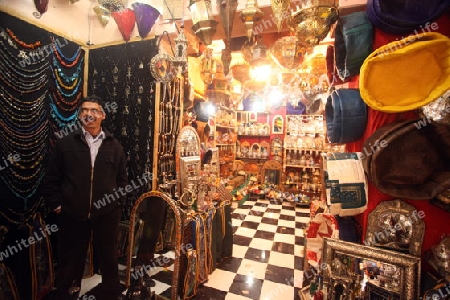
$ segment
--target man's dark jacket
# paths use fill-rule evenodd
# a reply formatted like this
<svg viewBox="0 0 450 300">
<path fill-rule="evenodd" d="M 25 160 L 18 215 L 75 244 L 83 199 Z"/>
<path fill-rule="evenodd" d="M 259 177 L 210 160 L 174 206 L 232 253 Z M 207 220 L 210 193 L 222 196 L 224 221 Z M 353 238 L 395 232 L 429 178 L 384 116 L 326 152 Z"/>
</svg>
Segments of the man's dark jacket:
<svg viewBox="0 0 450 300">
<path fill-rule="evenodd" d="M 43 186 L 43 193 L 51 209 L 56 209 L 60 204 L 62 213 L 78 219 L 97 218 L 111 212 L 120 205 L 125 193 L 123 189 L 127 184 L 126 160 L 122 146 L 110 133 L 104 130 L 105 136 L 100 147 L 95 161 L 94 168 L 91 167 L 90 149 L 84 137 L 81 128 L 57 141 L 55 151 L 49 161 Z"/>
</svg>

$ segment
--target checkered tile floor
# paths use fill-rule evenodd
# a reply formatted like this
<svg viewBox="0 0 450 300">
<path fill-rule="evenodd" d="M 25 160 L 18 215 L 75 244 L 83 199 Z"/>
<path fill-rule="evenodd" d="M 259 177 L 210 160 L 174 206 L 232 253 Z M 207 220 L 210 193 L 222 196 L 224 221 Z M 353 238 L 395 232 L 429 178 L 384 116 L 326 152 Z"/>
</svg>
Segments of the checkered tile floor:
<svg viewBox="0 0 450 300">
<path fill-rule="evenodd" d="M 239 300 L 300 299 L 298 293 L 303 284 L 304 244 L 304 230 L 309 222 L 309 208 L 303 208 L 289 202 L 276 203 L 267 199 L 247 200 L 242 206 L 238 207 L 237 203 L 233 203 L 232 220 L 234 235 L 233 256 L 222 261 L 208 278 L 208 282 L 198 287 L 197 294 L 193 299 L 204 299 L 213 300 L 232 299 Z M 152 288 L 155 293 L 170 299 L 171 291 L 171 267 L 165 269 L 159 268 L 152 269 L 152 278 L 156 281 L 156 286 Z"/>
<path fill-rule="evenodd" d="M 249 299 L 260 300 L 279 299 L 297 299 L 298 292 L 302 285 L 303 280 L 304 230 L 309 222 L 309 209 L 297 207 L 291 202 L 276 203 L 265 200 L 247 200 L 241 207 L 233 206 L 232 221 L 234 236 L 233 257 L 225 260 L 219 264 L 217 268 L 209 277 L 208 282 L 198 289 L 196 299 L 239 299 L 244 300 Z"/>
</svg>

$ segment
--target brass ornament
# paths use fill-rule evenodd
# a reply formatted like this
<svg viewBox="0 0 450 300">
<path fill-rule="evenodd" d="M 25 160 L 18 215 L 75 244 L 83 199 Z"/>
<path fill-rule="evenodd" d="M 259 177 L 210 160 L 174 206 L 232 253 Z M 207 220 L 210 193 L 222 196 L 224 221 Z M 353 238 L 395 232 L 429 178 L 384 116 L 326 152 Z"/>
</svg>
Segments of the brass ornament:
<svg viewBox="0 0 450 300">
<path fill-rule="evenodd" d="M 171 82 L 176 76 L 175 66 L 174 65 L 173 58 L 166 54 L 156 54 L 152 59 L 150 65 L 150 70 L 152 75 L 157 81 L 162 82 Z"/>
<path fill-rule="evenodd" d="M 247 36 L 249 40 L 252 40 L 253 34 L 254 24 L 259 21 L 261 20 L 264 15 L 264 13 L 258 6 L 257 0 L 247 0 L 246 6 L 241 12 L 241 16 L 240 14 L 241 19 L 244 23 L 247 32 Z"/>
<path fill-rule="evenodd" d="M 310 48 L 316 45 L 328 35 L 332 25 L 338 20 L 338 10 L 337 6 L 319 6 L 315 7 L 312 7 L 297 9 L 292 15 L 288 23 L 290 30 L 296 34 L 300 44 L 306 48 Z"/>
<path fill-rule="evenodd" d="M 100 5 L 96 5 L 93 9 L 97 16 L 99 20 L 103 27 L 105 27 L 108 23 L 111 17 L 111 12 L 107 9 L 104 7 Z"/>
<path fill-rule="evenodd" d="M 237 0 L 217 0 L 217 7 L 218 9 L 221 22 L 224 29 L 225 36 L 225 40 L 230 41 L 231 37 L 231 33 L 233 29 L 233 26 L 234 16 L 236 12 L 238 4 Z"/>
<path fill-rule="evenodd" d="M 290 0 L 271 0 L 271 7 L 276 21 L 278 32 L 280 32 L 282 28 L 283 22 L 289 19 L 290 15 L 289 9 L 290 7 Z"/>
</svg>

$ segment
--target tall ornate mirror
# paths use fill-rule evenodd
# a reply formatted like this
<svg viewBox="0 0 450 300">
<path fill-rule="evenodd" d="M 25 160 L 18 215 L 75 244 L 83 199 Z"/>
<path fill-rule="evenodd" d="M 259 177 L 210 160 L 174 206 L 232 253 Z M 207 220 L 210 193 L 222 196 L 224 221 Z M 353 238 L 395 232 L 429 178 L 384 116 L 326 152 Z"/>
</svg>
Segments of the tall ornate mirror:
<svg viewBox="0 0 450 300">
<path fill-rule="evenodd" d="M 172 270 L 171 291 L 171 299 L 176 300 L 179 286 L 179 282 L 181 243 L 181 232 L 182 220 L 179 208 L 174 201 L 167 194 L 157 191 L 151 191 L 141 195 L 137 200 L 132 209 L 129 224 L 128 246 L 127 249 L 125 283 L 127 287 L 130 287 L 132 280 L 137 280 L 144 276 L 144 271 L 151 278 L 154 273 L 165 269 L 165 272 Z M 163 225 L 166 221 L 174 222 L 175 239 L 172 247 L 165 249 L 163 248 L 159 256 L 155 254 L 156 247 Z M 169 210 L 174 220 L 164 220 L 168 214 Z M 174 261 L 170 268 L 166 265 Z"/>
<path fill-rule="evenodd" d="M 186 126 L 181 129 L 177 139 L 176 148 L 176 165 L 177 173 L 179 177 L 180 187 L 180 195 L 183 194 L 185 188 L 188 188 L 189 180 L 198 177 L 200 174 L 201 167 L 200 150 L 200 140 L 199 136 L 197 132 L 192 126 Z"/>
</svg>

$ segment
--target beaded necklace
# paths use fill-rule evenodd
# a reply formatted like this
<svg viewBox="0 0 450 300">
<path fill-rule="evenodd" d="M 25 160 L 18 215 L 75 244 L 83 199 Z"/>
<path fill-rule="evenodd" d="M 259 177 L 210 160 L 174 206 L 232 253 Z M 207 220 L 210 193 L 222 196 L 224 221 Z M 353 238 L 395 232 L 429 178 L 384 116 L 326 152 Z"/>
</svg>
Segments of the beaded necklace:
<svg viewBox="0 0 450 300">
<path fill-rule="evenodd" d="M 11 38 L 18 44 L 23 48 L 30 49 L 34 49 L 40 46 L 41 44 L 40 40 L 31 44 L 26 43 L 20 40 L 19 39 L 8 27 L 6 30 L 6 31 Z"/>
<path fill-rule="evenodd" d="M 60 114 L 56 105 L 52 103 L 50 103 L 50 109 L 51 107 L 50 113 L 53 119 L 55 120 L 59 127 L 63 127 L 66 126 L 66 123 L 72 123 L 77 118 L 79 110 L 77 110 L 71 115 L 67 117 L 65 117 Z"/>
<path fill-rule="evenodd" d="M 56 42 L 55 43 L 53 39 L 52 45 L 53 53 L 56 57 L 60 64 L 68 68 L 70 68 L 76 65 L 80 59 L 81 55 L 81 47 L 80 47 L 72 58 L 69 58 L 65 57 L 59 48 Z M 66 63 L 65 60 L 69 61 L 69 63 Z"/>
<path fill-rule="evenodd" d="M 63 71 L 63 69 L 59 66 L 57 61 L 56 60 L 54 56 L 52 59 L 54 68 L 58 73 L 57 77 L 58 76 L 61 77 L 67 82 L 71 82 L 80 77 L 80 74 L 82 69 L 84 58 L 84 57 L 81 58 L 80 63 L 77 67 L 75 71 L 71 76 L 67 76 Z"/>
<path fill-rule="evenodd" d="M 45 50 L 46 54 L 44 54 L 44 50 L 50 49 L 47 45 L 41 48 L 31 51 L 27 51 L 23 49 L 19 49 L 14 43 L 11 39 L 7 39 L 8 45 L 18 51 L 18 54 L 13 54 L 4 43 L 0 43 L 5 51 L 11 58 L 11 59 L 15 61 L 19 61 L 19 65 L 23 68 L 28 65 L 36 65 L 42 63 L 48 64 L 48 58 L 52 51 L 46 51 Z"/>
<path fill-rule="evenodd" d="M 21 151 L 20 156 L 21 160 L 28 161 L 35 161 L 36 157 L 42 155 L 42 153 L 47 151 L 45 141 L 41 138 L 35 142 L 34 141 L 34 145 L 28 143 L 24 144 L 20 144 L 15 141 L 10 142 L 12 141 L 5 139 L 8 142 L 1 145 L 5 149 L 5 153 L 13 153 Z M 0 132 L 1 136 L 4 134 Z M 14 145 L 15 146 L 11 146 L 11 144 Z"/>
<path fill-rule="evenodd" d="M 35 113 L 34 112 L 35 110 L 40 107 L 44 104 L 43 100 L 45 97 L 48 91 L 47 90 L 40 96 L 35 100 L 29 101 L 25 101 L 17 98 L 13 96 L 4 88 L 0 85 L 0 96 L 4 96 L 2 98 L 7 104 L 16 109 L 20 111 L 29 112 Z"/>
<path fill-rule="evenodd" d="M 38 68 L 36 72 L 29 73 L 31 72 L 26 72 L 25 69 L 20 69 L 22 68 L 11 64 L 10 62 L 10 58 L 0 49 L 0 63 L 6 68 L 12 72 L 16 73 L 18 77 L 25 78 L 31 78 L 40 77 L 41 74 L 47 71 L 45 64 L 42 68 Z"/>
<path fill-rule="evenodd" d="M 82 80 L 77 80 L 76 82 L 76 86 L 74 87 L 72 92 L 71 93 L 67 93 L 61 89 L 61 86 L 55 76 L 53 72 L 52 71 L 52 75 L 55 81 L 55 84 L 57 88 L 62 95 L 66 97 L 71 97 L 75 95 L 78 91 L 81 85 Z M 68 89 L 70 88 L 65 88 Z"/>
<path fill-rule="evenodd" d="M 53 96 L 56 96 L 57 100 L 57 102 L 60 102 L 66 105 L 67 106 L 77 106 L 78 103 L 82 96 L 81 90 L 80 92 L 75 98 L 74 100 L 69 101 L 65 100 L 64 96 L 62 95 L 58 89 L 57 89 L 55 90 L 54 91 Z"/>
<path fill-rule="evenodd" d="M 73 110 L 77 109 L 77 104 L 81 98 L 81 93 L 78 94 L 76 99 L 75 100 L 73 104 L 72 102 L 68 108 L 64 107 L 68 105 L 67 104 L 61 101 L 52 93 L 50 95 L 51 104 L 52 103 L 58 107 L 58 109 L 68 112 L 75 111 Z"/>
<path fill-rule="evenodd" d="M 8 82 L 2 75 L 0 75 L 0 79 L 7 85 L 14 90 L 22 94 L 27 94 L 35 92 L 41 89 L 46 85 L 47 85 L 47 81 L 45 77 L 45 79 L 46 80 L 42 81 L 42 84 L 38 86 L 29 87 L 26 89 L 25 90 L 23 86 L 16 86 L 12 83 Z"/>
<path fill-rule="evenodd" d="M 55 77 L 60 86 L 67 90 L 71 90 L 77 85 L 78 81 L 79 78 L 77 77 L 72 84 L 72 86 L 68 86 L 64 84 L 59 76 L 59 74 L 57 70 L 55 69 L 54 71 Z"/>
<path fill-rule="evenodd" d="M 26 132 L 35 131 L 38 126 L 42 126 L 47 120 L 46 119 L 46 114 L 41 114 L 41 115 L 38 121 L 32 126 L 26 125 L 22 125 L 10 123 L 11 122 L 6 119 L 4 120 L 7 126 L 14 129 L 18 131 Z"/>
<path fill-rule="evenodd" d="M 21 189 L 18 187 L 12 184 L 8 179 L 8 177 L 2 174 L 0 176 L 1 179 L 15 196 L 25 201 L 25 202 L 34 195 L 37 191 L 38 187 L 44 176 L 44 173 L 42 173 L 33 185 L 27 189 Z"/>
<path fill-rule="evenodd" d="M 9 70 L 11 70 L 16 73 L 19 77 L 20 76 L 24 78 L 28 78 L 41 77 L 46 71 L 47 73 L 47 66 L 49 65 L 48 61 L 45 61 L 42 65 L 35 69 L 27 68 L 27 64 L 26 63 L 22 67 L 20 63 L 18 64 L 12 63 L 17 60 L 16 59 L 13 55 L 8 55 L 4 53 L 4 49 L 0 49 L 0 58 L 2 58 L 2 62 L 6 64 L 7 65 Z M 1 43 L 0 43 L 1 46 L 3 44 Z"/>
<path fill-rule="evenodd" d="M 43 80 L 41 79 L 47 75 L 45 74 L 41 74 L 41 76 L 37 77 L 25 77 L 20 74 L 17 72 L 13 71 L 12 67 L 6 64 L 4 64 L 0 59 L 0 70 L 5 73 L 7 77 L 11 77 L 15 82 L 22 82 L 25 84 L 36 84 L 38 80 Z"/>
<path fill-rule="evenodd" d="M 14 138 L 22 140 L 27 142 L 31 142 L 37 138 L 41 138 L 43 136 L 39 135 L 45 130 L 48 130 L 47 125 L 47 121 L 41 124 L 40 125 L 37 129 L 28 134 L 24 134 L 18 133 L 10 129 L 3 120 L 0 120 L 0 124 L 3 129 L 11 136 Z M 3 132 L 0 133 L 3 134 Z"/>
<path fill-rule="evenodd" d="M 0 45 L 2 48 L 0 52 L 1 55 L 7 65 L 10 66 L 10 69 L 14 70 L 16 69 L 29 74 L 30 75 L 24 75 L 24 77 L 29 77 L 38 76 L 35 74 L 40 74 L 46 69 L 50 62 L 46 58 L 40 61 L 35 61 L 31 62 L 31 59 L 22 57 L 24 56 L 20 53 L 17 55 L 12 54 L 4 44 L 0 42 Z M 39 64 L 39 62 L 43 64 L 34 69 L 31 69 L 30 66 Z M 10 62 L 15 65 L 9 65 Z"/>
<path fill-rule="evenodd" d="M 31 114 L 28 118 L 26 117 L 22 114 L 18 114 L 6 106 L 0 106 L 0 114 L 5 118 L 11 119 L 15 122 L 24 123 L 33 123 L 36 119 L 40 117 L 40 115 L 38 114 Z M 45 111 L 41 109 L 40 114 L 45 113 Z"/>
<path fill-rule="evenodd" d="M 42 204 L 45 198 L 41 197 L 32 207 L 31 209 L 23 213 L 18 213 L 12 210 L 11 208 L 7 207 L 8 211 L 9 211 L 16 216 L 18 216 L 20 221 L 17 221 L 10 218 L 7 215 L 0 211 L 0 215 L 4 217 L 6 220 L 12 224 L 19 225 L 19 226 L 27 223 L 34 215 L 36 211 Z M 26 205 L 24 209 L 27 209 Z"/>
</svg>

